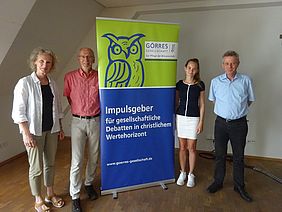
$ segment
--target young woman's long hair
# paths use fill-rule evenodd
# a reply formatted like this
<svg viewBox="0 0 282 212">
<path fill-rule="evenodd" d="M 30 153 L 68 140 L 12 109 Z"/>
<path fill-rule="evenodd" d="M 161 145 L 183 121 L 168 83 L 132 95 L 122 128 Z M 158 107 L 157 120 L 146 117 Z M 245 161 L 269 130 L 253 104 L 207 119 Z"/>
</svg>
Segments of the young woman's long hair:
<svg viewBox="0 0 282 212">
<path fill-rule="evenodd" d="M 193 62 L 197 64 L 197 67 L 198 71 L 195 75 L 194 78 L 195 84 L 199 85 L 200 86 L 201 79 L 200 76 L 200 69 L 199 60 L 196 58 L 191 58 L 190 60 L 189 58 L 185 64 L 185 66 L 186 68 L 189 62 Z"/>
</svg>

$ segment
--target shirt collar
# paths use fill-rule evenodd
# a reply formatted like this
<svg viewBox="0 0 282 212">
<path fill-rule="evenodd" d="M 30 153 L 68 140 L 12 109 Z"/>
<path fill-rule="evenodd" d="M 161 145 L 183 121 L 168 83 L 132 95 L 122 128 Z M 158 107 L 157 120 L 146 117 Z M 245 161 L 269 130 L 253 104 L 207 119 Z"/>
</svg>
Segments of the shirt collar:
<svg viewBox="0 0 282 212">
<path fill-rule="evenodd" d="M 229 80 L 227 77 L 226 73 L 223 74 L 219 77 L 223 80 Z M 233 81 L 241 76 L 240 75 L 237 71 L 237 73 L 235 75 L 234 79 L 231 81 Z"/>
<path fill-rule="evenodd" d="M 40 81 L 37 76 L 34 70 L 31 75 L 31 77 L 35 83 L 40 83 Z M 50 83 L 50 79 L 49 76 L 47 76 L 48 80 L 49 84 Z"/>
<path fill-rule="evenodd" d="M 80 67 L 79 71 L 80 75 L 84 77 L 88 77 L 88 76 L 93 74 L 94 72 L 94 70 L 92 69 L 90 70 L 88 75 L 86 75 L 86 74 Z"/>
</svg>

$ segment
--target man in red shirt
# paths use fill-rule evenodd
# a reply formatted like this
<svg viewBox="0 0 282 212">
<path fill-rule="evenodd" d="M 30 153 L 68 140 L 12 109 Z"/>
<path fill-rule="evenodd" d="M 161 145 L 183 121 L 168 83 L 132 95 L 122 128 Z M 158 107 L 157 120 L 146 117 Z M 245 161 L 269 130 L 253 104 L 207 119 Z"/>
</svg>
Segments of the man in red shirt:
<svg viewBox="0 0 282 212">
<path fill-rule="evenodd" d="M 86 169 L 84 185 L 88 195 L 89 199 L 93 200 L 98 198 L 98 195 L 92 185 L 94 178 L 94 176 L 98 161 L 99 149 L 100 109 L 98 79 L 98 71 L 91 68 L 95 61 L 95 58 L 93 50 L 89 48 L 81 48 L 79 52 L 78 59 L 80 65 L 79 69 L 70 72 L 65 75 L 64 82 L 64 96 L 66 96 L 71 107 L 72 116 L 71 133 L 71 142 L 72 154 L 70 176 L 70 194 L 72 198 L 72 211 L 78 212 L 82 211 L 80 204 L 80 193 L 82 182 L 81 173 L 84 157 L 84 150 L 87 141 L 88 143 L 88 159 Z"/>
</svg>

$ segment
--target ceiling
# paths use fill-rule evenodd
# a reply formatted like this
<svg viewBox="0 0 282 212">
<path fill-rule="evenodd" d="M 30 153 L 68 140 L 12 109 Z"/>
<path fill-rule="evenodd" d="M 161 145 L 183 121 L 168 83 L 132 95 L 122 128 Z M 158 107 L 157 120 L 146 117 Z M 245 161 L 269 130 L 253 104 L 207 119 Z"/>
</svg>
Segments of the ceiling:
<svg viewBox="0 0 282 212">
<path fill-rule="evenodd" d="M 113 7 L 119 7 L 136 6 L 146 5 L 161 4 L 166 4 L 180 2 L 184 2 L 201 1 L 199 0 L 94 0 L 103 6 L 108 8 Z"/>
</svg>

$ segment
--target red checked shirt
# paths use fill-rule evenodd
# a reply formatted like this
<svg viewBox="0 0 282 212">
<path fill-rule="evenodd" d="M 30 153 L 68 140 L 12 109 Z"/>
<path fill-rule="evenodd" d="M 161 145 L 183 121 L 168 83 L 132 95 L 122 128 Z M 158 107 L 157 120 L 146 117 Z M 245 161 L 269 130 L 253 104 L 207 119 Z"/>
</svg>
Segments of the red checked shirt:
<svg viewBox="0 0 282 212">
<path fill-rule="evenodd" d="M 98 71 L 94 70 L 90 71 L 87 75 L 80 69 L 69 72 L 65 75 L 64 82 L 64 95 L 70 100 L 71 110 L 72 114 L 83 116 L 94 116 L 100 114 L 99 88 L 98 83 Z"/>
</svg>

